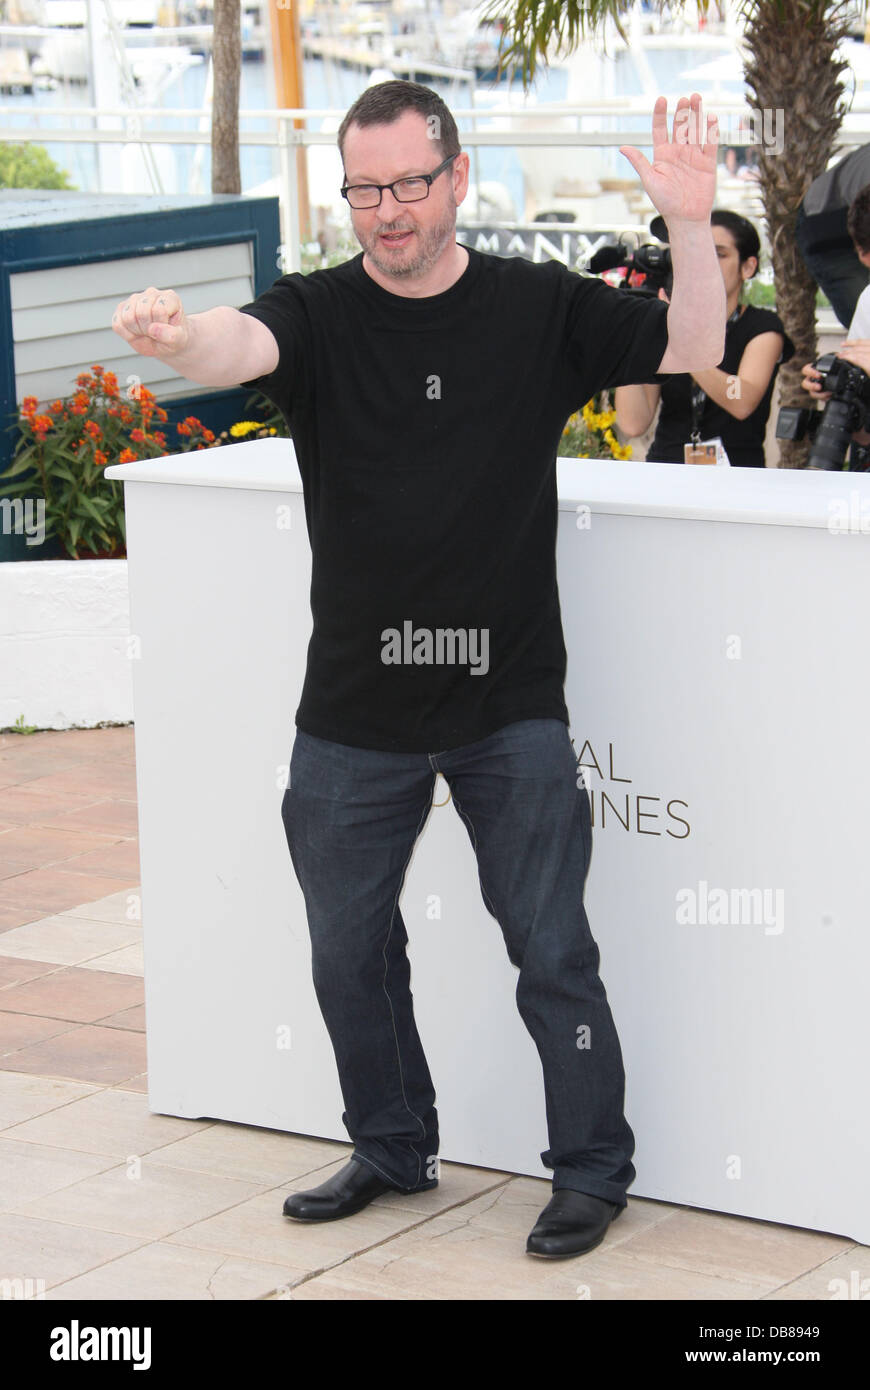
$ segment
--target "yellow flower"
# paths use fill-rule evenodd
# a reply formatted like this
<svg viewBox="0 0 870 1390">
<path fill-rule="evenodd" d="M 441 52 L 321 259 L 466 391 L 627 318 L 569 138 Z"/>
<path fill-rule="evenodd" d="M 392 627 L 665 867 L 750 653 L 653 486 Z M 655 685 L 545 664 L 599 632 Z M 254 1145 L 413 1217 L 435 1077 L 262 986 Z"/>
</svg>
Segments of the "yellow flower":
<svg viewBox="0 0 870 1390">
<path fill-rule="evenodd" d="M 260 422 L 243 421 L 235 424 L 230 427 L 230 434 L 235 438 L 242 438 L 246 435 L 254 431 L 258 430 L 263 427 Z"/>
</svg>

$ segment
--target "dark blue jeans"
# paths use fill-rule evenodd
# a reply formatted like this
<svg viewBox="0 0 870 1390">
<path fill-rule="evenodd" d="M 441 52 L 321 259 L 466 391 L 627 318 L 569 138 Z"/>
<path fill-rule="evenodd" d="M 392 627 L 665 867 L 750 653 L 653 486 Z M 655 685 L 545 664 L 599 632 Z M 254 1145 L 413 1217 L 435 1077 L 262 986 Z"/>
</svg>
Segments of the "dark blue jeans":
<svg viewBox="0 0 870 1390">
<path fill-rule="evenodd" d="M 282 815 L 293 865 L 304 896 L 311 940 L 314 988 L 334 1050 L 354 1157 L 406 1192 L 432 1184 L 439 1144 L 435 1090 L 413 1016 L 406 929 L 398 902 L 412 850 L 430 811 L 437 771 L 445 777 L 476 854 L 483 901 L 501 928 L 509 958 L 519 971 L 515 1002 L 541 1056 L 549 1145 L 541 1161 L 554 1172 L 553 1189 L 570 1188 L 625 1205 L 627 1188 L 634 1179 L 634 1136 L 624 1116 L 624 1070 L 620 1046 L 599 971 L 599 955 L 582 902 L 591 846 L 591 814 L 587 790 L 578 786 L 576 758 L 566 724 L 557 718 L 512 722 L 484 740 L 445 752 L 405 754 L 355 748 L 296 731 Z"/>
</svg>

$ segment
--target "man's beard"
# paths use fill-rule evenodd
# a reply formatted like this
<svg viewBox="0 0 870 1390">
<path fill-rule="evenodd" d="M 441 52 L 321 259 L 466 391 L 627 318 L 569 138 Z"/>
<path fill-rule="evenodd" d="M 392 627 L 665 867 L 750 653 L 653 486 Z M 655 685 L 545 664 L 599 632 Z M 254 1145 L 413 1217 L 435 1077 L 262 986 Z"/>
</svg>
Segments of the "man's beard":
<svg viewBox="0 0 870 1390">
<path fill-rule="evenodd" d="M 429 229 L 413 225 L 413 240 L 408 246 L 392 254 L 383 249 L 379 236 L 407 225 L 398 217 L 393 225 L 381 224 L 371 234 L 364 236 L 355 229 L 357 238 L 370 260 L 381 273 L 397 277 L 405 277 L 422 275 L 432 268 L 448 244 L 455 240 L 456 218 L 456 201 L 452 199 L 452 207 L 447 211 L 443 220 Z"/>
</svg>

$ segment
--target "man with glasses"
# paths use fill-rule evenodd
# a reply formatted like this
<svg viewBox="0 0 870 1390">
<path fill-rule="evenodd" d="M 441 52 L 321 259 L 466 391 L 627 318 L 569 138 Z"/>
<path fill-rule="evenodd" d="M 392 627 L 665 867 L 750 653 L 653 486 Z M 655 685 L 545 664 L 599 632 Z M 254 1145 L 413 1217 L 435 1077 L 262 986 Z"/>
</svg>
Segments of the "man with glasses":
<svg viewBox="0 0 870 1390">
<path fill-rule="evenodd" d="M 292 862 L 307 905 L 315 989 L 335 1053 L 353 1155 L 327 1183 L 287 1197 L 283 1214 L 296 1220 L 327 1221 L 352 1215 L 384 1192 L 423 1192 L 438 1183 L 436 1095 L 413 1015 L 407 937 L 398 898 L 441 771 L 477 856 L 482 894 L 519 972 L 516 1003 L 539 1051 L 544 1077 L 553 1195 L 527 1240 L 528 1253 L 556 1258 L 581 1254 L 600 1243 L 635 1177 L 633 1134 L 625 1118 L 622 1057 L 582 899 L 591 846 L 591 811 L 570 741 L 564 691 L 566 660 L 556 579 L 556 453 L 566 418 L 601 389 L 717 364 L 724 343 L 724 291 L 710 226 L 716 163 L 716 122 L 703 125 L 698 97 L 680 99 L 669 139 L 664 97 L 654 107 L 652 165 L 635 149 L 623 150 L 668 224 L 675 276 L 671 304 L 626 295 L 559 265 L 483 254 L 456 241 L 456 212 L 468 190 L 469 164 L 449 110 L 433 91 L 414 82 L 390 81 L 370 87 L 347 112 L 337 136 L 346 174 L 342 189 L 362 252 L 342 266 L 282 277 L 252 304 L 186 317 L 177 295 L 152 288 L 118 306 L 113 326 L 135 348 L 200 383 L 257 387 L 279 405 L 289 423 L 301 472 L 312 557 L 313 628 L 282 815 Z M 578 1047 L 578 1021 L 589 1026 L 592 1045 Z"/>
</svg>

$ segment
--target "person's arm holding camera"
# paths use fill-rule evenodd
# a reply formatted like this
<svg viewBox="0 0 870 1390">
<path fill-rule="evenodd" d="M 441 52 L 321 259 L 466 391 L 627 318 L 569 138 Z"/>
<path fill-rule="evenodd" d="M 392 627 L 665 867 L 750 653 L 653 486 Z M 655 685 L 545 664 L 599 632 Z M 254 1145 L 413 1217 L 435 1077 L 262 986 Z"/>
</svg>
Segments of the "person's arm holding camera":
<svg viewBox="0 0 870 1390">
<path fill-rule="evenodd" d="M 870 375 L 870 301 L 870 287 L 866 287 L 860 294 L 849 324 L 848 337 L 841 345 L 838 355 L 852 362 Z M 870 266 L 870 246 L 865 246 L 870 230 L 870 185 L 863 187 L 850 205 L 846 221 L 855 254 L 864 267 Z M 830 399 L 831 393 L 822 389 L 822 377 L 812 362 L 802 368 L 802 386 L 815 400 L 824 404 Z M 870 444 L 870 435 L 865 431 L 857 431 L 851 437 L 859 444 Z"/>
<path fill-rule="evenodd" d="M 870 377 L 870 339 L 846 339 L 838 350 L 838 356 L 860 367 Z"/>
<path fill-rule="evenodd" d="M 838 352 L 838 356 L 854 364 L 870 376 L 870 340 L 864 339 L 848 339 L 842 345 Z M 854 431 L 851 437 L 857 443 L 863 445 L 870 444 L 870 434 L 865 430 Z M 820 393 L 819 399 L 827 399 L 830 393 Z"/>
<path fill-rule="evenodd" d="M 784 348 L 783 334 L 776 332 L 758 334 L 745 346 L 736 373 L 727 373 L 717 366 L 688 373 L 712 401 L 737 419 L 746 419 L 756 410 L 763 398 Z M 614 402 L 619 427 L 629 438 L 643 435 L 652 423 L 661 393 L 659 386 L 647 384 L 623 387 L 616 390 Z M 659 290 L 660 298 L 666 298 L 665 290 Z"/>
<path fill-rule="evenodd" d="M 820 374 L 812 363 L 807 363 L 802 369 L 802 386 L 815 400 L 826 402 L 830 397 L 831 393 L 823 390 L 821 383 L 822 379 Z"/>
<path fill-rule="evenodd" d="M 693 378 L 710 399 L 738 420 L 746 419 L 757 409 L 767 390 L 784 347 L 783 335 L 776 332 L 766 332 L 758 335 L 747 344 L 741 356 L 737 372 L 730 375 L 718 367 L 691 373 Z"/>
<path fill-rule="evenodd" d="M 870 339 L 849 339 L 842 344 L 837 355 L 853 363 L 870 376 Z M 831 392 L 823 390 L 821 384 L 822 376 L 811 362 L 802 368 L 802 386 L 815 400 L 825 403 L 831 398 Z M 870 433 L 864 430 L 854 431 L 851 438 L 860 445 L 870 444 Z"/>
<path fill-rule="evenodd" d="M 653 383 L 617 387 L 614 392 L 613 404 L 619 429 L 627 438 L 636 438 L 644 435 L 652 423 L 658 408 L 661 392 L 661 387 Z"/>
<path fill-rule="evenodd" d="M 717 367 L 689 373 L 709 398 L 738 420 L 746 419 L 756 410 L 764 396 L 783 350 L 783 337 L 778 332 L 759 334 L 748 343 L 741 357 L 737 373 L 729 374 Z M 619 427 L 630 438 L 645 434 L 653 420 L 660 396 L 660 387 L 655 385 L 640 385 L 617 388 L 614 402 Z"/>
</svg>

